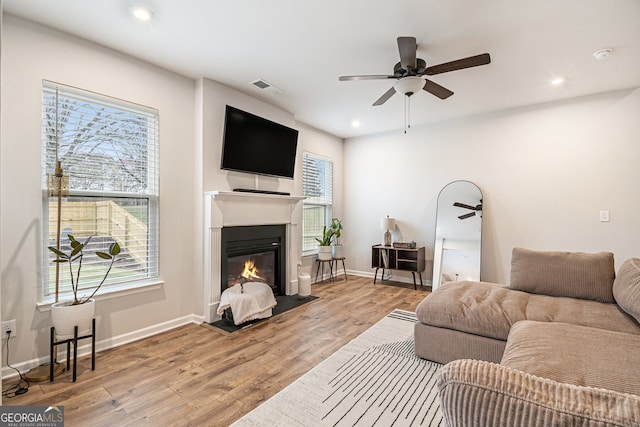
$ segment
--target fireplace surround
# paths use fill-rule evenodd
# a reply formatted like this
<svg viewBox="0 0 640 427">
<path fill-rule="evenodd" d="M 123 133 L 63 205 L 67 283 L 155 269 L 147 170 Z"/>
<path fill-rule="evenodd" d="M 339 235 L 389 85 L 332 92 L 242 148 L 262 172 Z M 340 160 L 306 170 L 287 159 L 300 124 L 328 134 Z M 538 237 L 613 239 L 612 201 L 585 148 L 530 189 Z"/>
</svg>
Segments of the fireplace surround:
<svg viewBox="0 0 640 427">
<path fill-rule="evenodd" d="M 279 292 L 285 295 L 293 295 L 297 293 L 297 269 L 301 262 L 301 243 L 302 197 L 269 194 L 247 193 L 228 191 L 214 191 L 205 193 L 204 277 L 204 321 L 210 323 L 220 319 L 216 312 L 220 301 L 221 292 L 227 285 L 228 271 L 223 272 L 222 260 L 223 230 L 239 229 L 256 226 L 278 226 L 284 230 L 283 241 L 284 247 L 281 251 L 280 287 Z"/>
</svg>

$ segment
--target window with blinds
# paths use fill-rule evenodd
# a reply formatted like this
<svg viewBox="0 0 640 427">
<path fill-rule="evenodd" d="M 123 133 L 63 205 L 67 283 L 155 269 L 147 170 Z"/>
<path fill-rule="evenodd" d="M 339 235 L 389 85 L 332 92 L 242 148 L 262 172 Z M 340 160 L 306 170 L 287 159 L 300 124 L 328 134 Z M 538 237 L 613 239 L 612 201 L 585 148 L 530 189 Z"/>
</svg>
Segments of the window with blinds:
<svg viewBox="0 0 640 427">
<path fill-rule="evenodd" d="M 305 152 L 303 154 L 302 172 L 303 182 L 303 195 L 305 198 L 303 202 L 303 217 L 302 248 L 303 252 L 313 251 L 317 250 L 317 243 L 316 238 L 321 238 L 323 227 L 329 225 L 332 215 L 333 162 L 331 160 Z"/>
<path fill-rule="evenodd" d="M 158 273 L 158 110 L 49 82 L 44 82 L 42 104 L 43 182 L 44 215 L 43 300 L 53 300 L 56 287 L 56 255 L 46 248 L 57 246 L 58 216 L 60 217 L 60 247 L 63 252 L 69 251 L 69 233 L 81 242 L 91 238 L 84 250 L 80 275 L 78 297 L 91 292 L 81 292 L 99 285 L 110 263 L 95 255 L 96 251 L 108 252 L 109 245 L 116 241 L 122 249 L 120 259 L 114 264 L 102 290 L 115 285 L 120 287 L 156 277 Z M 55 173 L 57 158 L 60 162 L 64 175 L 68 177 L 68 194 L 58 198 L 56 191 L 50 191 L 50 176 Z M 64 299 L 71 294 L 70 264 L 62 263 L 59 270 L 58 297 Z"/>
</svg>

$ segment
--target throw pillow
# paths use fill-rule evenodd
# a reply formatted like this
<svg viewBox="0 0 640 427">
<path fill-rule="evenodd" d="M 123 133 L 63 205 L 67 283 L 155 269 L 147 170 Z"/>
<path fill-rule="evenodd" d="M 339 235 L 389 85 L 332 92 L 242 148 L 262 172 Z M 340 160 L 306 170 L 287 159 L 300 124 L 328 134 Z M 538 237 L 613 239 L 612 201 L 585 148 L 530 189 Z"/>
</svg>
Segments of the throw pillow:
<svg viewBox="0 0 640 427">
<path fill-rule="evenodd" d="M 522 248 L 514 248 L 512 254 L 510 288 L 532 293 L 561 297 L 567 297 L 597 301 L 605 303 L 614 303 L 612 287 L 615 277 L 614 258 L 611 252 L 602 252 L 593 254 L 577 252 L 553 252 L 535 251 Z"/>
<path fill-rule="evenodd" d="M 625 312 L 633 317 L 640 323 L 640 259 L 636 258 L 632 258 L 624 262 L 621 266 L 613 285 L 613 294 L 616 302 Z"/>
</svg>

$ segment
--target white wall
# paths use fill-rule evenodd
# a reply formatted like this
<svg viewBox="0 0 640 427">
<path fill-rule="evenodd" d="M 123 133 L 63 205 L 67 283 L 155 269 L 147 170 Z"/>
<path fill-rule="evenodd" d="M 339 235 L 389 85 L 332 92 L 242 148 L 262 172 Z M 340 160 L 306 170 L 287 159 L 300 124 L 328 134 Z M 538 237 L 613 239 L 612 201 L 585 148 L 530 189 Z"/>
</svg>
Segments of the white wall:
<svg viewBox="0 0 640 427">
<path fill-rule="evenodd" d="M 299 124 L 300 134 L 300 143 L 298 151 L 297 167 L 296 172 L 300 178 L 296 183 L 296 194 L 302 194 L 302 181 L 301 177 L 302 171 L 302 153 L 305 151 L 331 159 L 333 162 L 333 199 L 332 216 L 343 219 L 342 224 L 345 229 L 341 235 L 341 240 L 344 245 L 348 245 L 357 240 L 356 236 L 350 234 L 349 229 L 351 225 L 348 221 L 344 221 L 344 185 L 345 181 L 344 174 L 344 144 L 342 139 L 333 136 L 306 125 Z M 312 281 L 315 279 L 316 255 L 303 256 L 300 272 L 311 274 Z M 348 270 L 350 267 L 347 262 L 346 266 Z"/>
<path fill-rule="evenodd" d="M 220 170 L 220 159 L 224 128 L 225 106 L 229 105 L 290 127 L 297 129 L 294 116 L 290 113 L 256 99 L 209 79 L 203 79 L 198 84 L 198 90 L 202 90 L 203 103 L 202 107 L 203 113 L 203 149 L 202 154 L 204 191 L 211 191 L 220 190 L 229 191 L 235 188 L 244 188 L 274 191 L 293 192 L 293 180 L 280 178 L 254 175 L 238 172 Z"/>
<path fill-rule="evenodd" d="M 2 287 L 2 318 L 17 320 L 18 336 L 12 340 L 11 355 L 13 363 L 31 361 L 47 355 L 50 323 L 49 313 L 37 310 L 42 259 L 41 140 L 41 100 L 42 80 L 46 79 L 142 104 L 158 109 L 160 118 L 160 275 L 165 284 L 156 290 L 96 302 L 97 340 L 103 343 L 117 337 L 125 339 L 186 317 L 191 320 L 197 273 L 194 268 L 195 246 L 189 243 L 196 235 L 196 195 L 194 168 L 196 161 L 194 129 L 194 81 L 91 43 L 10 16 L 4 15 L 1 97 L 2 109 L 1 183 L 0 240 Z"/>
<path fill-rule="evenodd" d="M 41 140 L 40 136 L 42 79 L 46 79 L 157 108 L 160 114 L 160 276 L 164 283 L 160 289 L 98 301 L 96 314 L 98 347 L 104 348 L 200 318 L 203 313 L 203 192 L 241 187 L 302 193 L 301 174 L 301 154 L 306 150 L 332 158 L 335 164 L 335 215 L 342 215 L 342 140 L 297 122 L 292 114 L 207 79 L 192 80 L 87 41 L 11 16 L 4 16 L 1 86 L 2 122 L 0 156 L 2 176 L 0 198 L 0 254 L 2 319 L 17 319 L 18 336 L 12 342 L 11 362 L 23 370 L 38 364 L 39 360 L 48 356 L 49 312 L 37 309 L 42 260 Z M 219 170 L 223 129 L 224 107 L 226 103 L 300 130 L 295 180 L 253 176 Z"/>
<path fill-rule="evenodd" d="M 343 160 L 343 140 L 296 121 L 293 114 L 242 93 L 209 79 L 200 79 L 197 83 L 196 98 L 200 99 L 202 115 L 196 119 L 198 129 L 202 129 L 202 149 L 203 187 L 204 191 L 227 191 L 237 188 L 244 188 L 288 192 L 296 196 L 302 195 L 302 154 L 305 150 L 334 160 L 334 216 L 342 216 Z M 273 177 L 255 176 L 238 172 L 220 170 L 220 159 L 223 137 L 225 108 L 227 104 L 293 128 L 299 131 L 295 171 L 293 180 Z M 293 280 L 297 274 L 296 263 L 301 262 L 303 271 L 310 272 L 315 256 L 311 256 L 296 260 L 290 260 L 290 275 Z M 301 209 L 297 220 L 300 225 L 296 230 L 297 234 L 293 239 L 301 245 Z M 301 255 L 301 248 L 297 247 L 294 252 Z M 202 205 L 195 210 L 202 212 L 204 209 Z M 202 309 L 200 306 L 196 312 L 200 314 Z M 206 233 L 203 228 L 203 238 Z"/>
<path fill-rule="evenodd" d="M 627 258 L 640 256 L 637 242 L 640 235 L 640 201 L 638 160 L 640 156 L 640 89 L 618 92 L 513 110 L 411 129 L 406 135 L 401 131 L 347 140 L 345 144 L 345 221 L 350 224 L 349 235 L 358 236 L 358 243 L 347 246 L 350 268 L 370 274 L 370 246 L 382 240 L 379 219 L 388 214 L 395 218 L 406 240 L 414 240 L 427 247 L 427 258 L 432 260 L 437 196 L 441 188 L 451 181 L 462 179 L 476 183 L 484 194 L 482 280 L 508 283 L 512 247 L 519 246 L 538 250 L 597 251 L 613 251 L 617 267 Z M 610 210 L 611 222 L 599 223 L 600 210 Z M 423 277 L 431 278 L 430 270 Z"/>
</svg>

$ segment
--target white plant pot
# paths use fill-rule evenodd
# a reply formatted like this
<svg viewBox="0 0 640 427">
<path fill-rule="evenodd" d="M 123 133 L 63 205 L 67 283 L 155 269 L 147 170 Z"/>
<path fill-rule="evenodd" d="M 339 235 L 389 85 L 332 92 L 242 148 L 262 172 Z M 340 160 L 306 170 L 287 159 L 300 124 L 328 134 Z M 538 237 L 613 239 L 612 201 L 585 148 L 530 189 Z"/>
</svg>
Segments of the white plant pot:
<svg viewBox="0 0 640 427">
<path fill-rule="evenodd" d="M 73 338 L 74 334 L 74 327 L 78 325 L 78 337 L 92 333 L 92 321 L 95 311 L 95 300 L 91 299 L 85 303 L 77 305 L 72 305 L 72 301 L 65 301 L 54 303 L 51 307 L 51 317 L 52 323 L 55 329 L 55 336 L 57 341 Z"/>
<path fill-rule="evenodd" d="M 340 258 L 344 257 L 344 246 L 342 245 L 333 245 L 332 248 L 332 254 L 333 258 Z"/>
<path fill-rule="evenodd" d="M 332 247 L 330 246 L 318 246 L 318 259 L 321 260 L 327 261 L 332 259 Z"/>
</svg>

